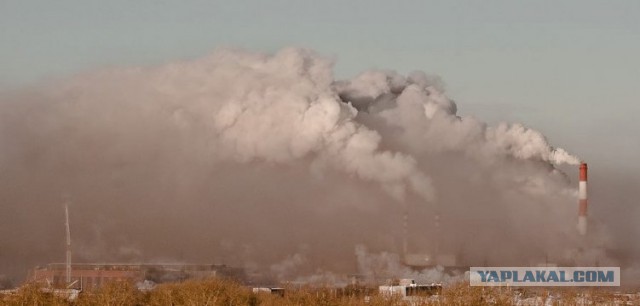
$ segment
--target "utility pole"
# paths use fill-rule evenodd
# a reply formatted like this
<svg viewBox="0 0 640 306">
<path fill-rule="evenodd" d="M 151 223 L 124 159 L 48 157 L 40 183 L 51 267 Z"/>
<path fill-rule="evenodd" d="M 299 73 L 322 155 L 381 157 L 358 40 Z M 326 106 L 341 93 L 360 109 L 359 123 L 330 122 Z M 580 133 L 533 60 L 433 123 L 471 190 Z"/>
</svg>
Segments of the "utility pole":
<svg viewBox="0 0 640 306">
<path fill-rule="evenodd" d="M 71 244 L 70 231 L 69 218 L 68 203 L 65 203 L 65 215 L 66 237 L 66 283 L 68 286 L 71 282 Z"/>
</svg>

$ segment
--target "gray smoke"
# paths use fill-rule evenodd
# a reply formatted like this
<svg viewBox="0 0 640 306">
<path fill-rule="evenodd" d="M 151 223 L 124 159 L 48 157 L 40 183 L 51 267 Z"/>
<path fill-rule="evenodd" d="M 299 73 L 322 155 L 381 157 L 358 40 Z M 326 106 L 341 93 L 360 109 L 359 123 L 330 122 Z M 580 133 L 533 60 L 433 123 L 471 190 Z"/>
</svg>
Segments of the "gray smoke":
<svg viewBox="0 0 640 306">
<path fill-rule="evenodd" d="M 358 262 L 358 268 L 365 283 L 374 284 L 379 284 L 391 280 L 397 279 L 400 277 L 414 280 L 419 284 L 439 283 L 444 284 L 468 280 L 468 276 L 462 271 L 453 272 L 449 273 L 444 271 L 444 267 L 438 266 L 416 270 L 408 267 L 402 264 L 402 260 L 396 253 L 383 252 L 376 254 L 370 254 L 365 246 L 360 245 L 355 247 L 355 252 Z"/>
<path fill-rule="evenodd" d="M 0 195 L 3 201 L 0 216 L 1 241 L 0 274 L 20 275 L 33 265 L 64 260 L 63 199 L 69 198 L 75 261 L 169 261 L 214 262 L 255 267 L 284 278 L 324 271 L 341 274 L 358 272 L 354 246 L 363 245 L 373 252 L 400 252 L 403 211 L 410 212 L 409 243 L 412 252 L 432 252 L 436 240 L 442 252 L 455 253 L 462 264 L 525 264 L 551 258 L 555 261 L 567 260 L 575 238 L 576 191 L 573 183 L 557 166 L 563 164 L 576 165 L 579 159 L 549 144 L 541 133 L 518 124 L 488 125 L 475 118 L 457 115 L 457 105 L 444 94 L 441 80 L 418 71 L 406 77 L 391 71 L 368 71 L 350 80 L 334 80 L 332 62 L 304 49 L 285 49 L 271 55 L 224 49 L 202 58 L 157 66 L 103 69 L 60 80 L 5 91 L 0 94 Z M 439 213 L 442 225 L 437 234 L 431 221 Z M 605 244 L 607 235 L 602 234 L 597 243 Z"/>
</svg>

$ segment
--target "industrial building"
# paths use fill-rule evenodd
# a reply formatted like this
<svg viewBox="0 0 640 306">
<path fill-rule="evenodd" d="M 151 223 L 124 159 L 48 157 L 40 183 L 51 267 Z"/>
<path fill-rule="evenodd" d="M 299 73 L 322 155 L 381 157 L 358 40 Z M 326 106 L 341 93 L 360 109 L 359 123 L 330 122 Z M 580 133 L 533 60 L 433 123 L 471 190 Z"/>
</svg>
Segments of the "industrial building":
<svg viewBox="0 0 640 306">
<path fill-rule="evenodd" d="M 438 267 L 442 268 L 445 272 L 454 274 L 467 271 L 469 267 L 466 263 L 461 263 L 457 254 L 444 252 L 440 246 L 440 241 L 441 237 L 440 230 L 441 222 L 439 213 L 436 211 L 433 222 L 433 230 L 437 238 L 433 241 L 432 251 L 428 253 L 412 252 L 408 242 L 409 232 L 409 215 L 405 207 L 403 218 L 402 253 L 402 260 L 404 265 L 418 271 L 425 269 Z M 580 162 L 578 176 L 578 202 L 577 231 L 578 235 L 586 238 L 588 231 L 588 194 L 587 190 L 588 170 L 588 166 L 586 162 Z M 546 262 L 537 264 L 537 266 L 555 266 L 558 264 Z M 595 247 L 590 246 L 591 250 Z"/>
<path fill-rule="evenodd" d="M 240 281 L 246 280 L 244 269 L 230 267 L 220 264 L 193 264 L 171 263 L 72 263 L 71 238 L 68 204 L 65 204 L 66 250 L 66 263 L 52 263 L 45 266 L 39 266 L 30 271 L 27 277 L 27 282 L 39 283 L 43 284 L 48 288 L 58 288 L 88 290 L 96 289 L 110 282 L 126 281 L 147 287 L 151 284 L 170 282 L 176 282 L 193 279 L 204 279 L 217 277 L 230 278 Z"/>
<path fill-rule="evenodd" d="M 75 263 L 71 265 L 69 274 L 70 282 L 67 282 L 67 265 L 63 263 L 54 263 L 41 267 L 37 267 L 29 272 L 28 281 L 45 284 L 54 288 L 74 288 L 86 290 L 96 289 L 107 283 L 117 281 L 127 281 L 135 283 L 146 281 L 157 283 L 181 281 L 192 279 L 203 279 L 217 277 L 233 278 L 240 280 L 244 279 L 244 270 L 240 268 L 233 268 L 225 265 L 207 264 L 151 264 L 107 263 L 103 264 L 93 263 Z"/>
<path fill-rule="evenodd" d="M 49 288 L 71 288 L 85 290 L 91 290 L 102 286 L 107 283 L 117 281 L 128 281 L 134 283 L 158 283 L 182 281 L 190 279 L 202 279 L 218 277 L 232 278 L 241 282 L 248 282 L 248 277 L 242 268 L 235 268 L 220 264 L 134 263 L 71 263 L 71 241 L 68 206 L 65 204 L 66 246 L 66 263 L 52 263 L 45 266 L 37 267 L 30 271 L 26 281 L 45 284 Z M 408 238 L 409 234 L 408 226 L 409 216 L 405 209 L 403 217 L 402 263 L 408 267 L 419 271 L 429 268 L 440 267 L 445 273 L 458 274 L 463 273 L 468 270 L 468 266 L 461 264 L 455 254 L 443 252 L 439 246 L 439 241 L 434 241 L 435 249 L 430 253 L 409 252 Z M 578 217 L 577 232 L 582 236 L 587 235 L 587 164 L 583 162 L 579 167 Z M 440 236 L 440 216 L 436 213 L 433 224 L 435 232 Z M 556 266 L 546 261 L 543 266 Z M 415 289 L 406 289 L 410 291 Z"/>
</svg>

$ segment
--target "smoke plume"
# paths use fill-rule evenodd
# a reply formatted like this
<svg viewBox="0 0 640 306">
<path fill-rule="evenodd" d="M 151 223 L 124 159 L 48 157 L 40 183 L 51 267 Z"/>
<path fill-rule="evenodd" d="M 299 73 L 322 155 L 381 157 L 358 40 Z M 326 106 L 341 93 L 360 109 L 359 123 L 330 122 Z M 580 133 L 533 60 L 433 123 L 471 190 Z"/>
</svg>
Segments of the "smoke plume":
<svg viewBox="0 0 640 306">
<path fill-rule="evenodd" d="M 63 199 L 70 199 L 74 261 L 166 261 L 213 262 L 255 267 L 283 278 L 312 274 L 319 270 L 345 274 L 359 272 L 354 247 L 361 244 L 373 252 L 401 252 L 402 213 L 409 212 L 409 252 L 418 253 L 439 252 L 456 255 L 460 264 L 525 264 L 547 260 L 570 260 L 566 247 L 575 237 L 575 187 L 557 165 L 578 163 L 578 159 L 562 149 L 550 145 L 542 134 L 515 122 L 491 126 L 473 117 L 457 115 L 457 104 L 445 95 L 441 79 L 419 72 L 404 76 L 392 71 L 367 71 L 350 80 L 334 80 L 332 62 L 306 49 L 285 49 L 271 55 L 224 49 L 203 58 L 174 62 L 154 67 L 131 67 L 103 69 L 0 93 L 0 194 L 4 203 L 0 210 L 1 241 L 0 274 L 20 275 L 33 265 L 64 260 Z M 441 227 L 435 230 L 432 218 L 441 216 Z"/>
</svg>

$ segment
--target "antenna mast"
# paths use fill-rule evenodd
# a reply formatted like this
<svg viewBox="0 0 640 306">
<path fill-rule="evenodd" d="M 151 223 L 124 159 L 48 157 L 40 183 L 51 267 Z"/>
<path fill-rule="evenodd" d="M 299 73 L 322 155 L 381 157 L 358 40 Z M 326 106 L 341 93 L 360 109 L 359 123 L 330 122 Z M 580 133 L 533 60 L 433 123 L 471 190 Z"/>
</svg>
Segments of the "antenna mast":
<svg viewBox="0 0 640 306">
<path fill-rule="evenodd" d="M 71 281 L 71 242 L 70 233 L 69 218 L 68 203 L 65 203 L 65 215 L 66 237 L 66 282 L 68 285 Z"/>
</svg>

